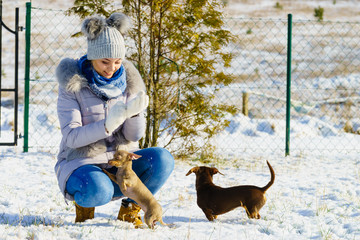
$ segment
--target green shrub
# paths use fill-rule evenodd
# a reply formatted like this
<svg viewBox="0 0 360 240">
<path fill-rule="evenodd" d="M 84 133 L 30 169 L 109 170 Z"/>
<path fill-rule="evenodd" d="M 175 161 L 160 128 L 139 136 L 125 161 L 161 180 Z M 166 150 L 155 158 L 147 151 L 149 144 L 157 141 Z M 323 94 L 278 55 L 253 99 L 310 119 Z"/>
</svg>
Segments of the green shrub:
<svg viewBox="0 0 360 240">
<path fill-rule="evenodd" d="M 283 6 L 278 2 L 277 1 L 274 7 L 274 8 L 282 10 L 283 8 Z"/>
<path fill-rule="evenodd" d="M 319 6 L 319 7 L 314 9 L 314 13 L 315 11 L 314 15 L 318 20 L 319 22 L 323 20 L 324 8 L 323 8 Z"/>
</svg>

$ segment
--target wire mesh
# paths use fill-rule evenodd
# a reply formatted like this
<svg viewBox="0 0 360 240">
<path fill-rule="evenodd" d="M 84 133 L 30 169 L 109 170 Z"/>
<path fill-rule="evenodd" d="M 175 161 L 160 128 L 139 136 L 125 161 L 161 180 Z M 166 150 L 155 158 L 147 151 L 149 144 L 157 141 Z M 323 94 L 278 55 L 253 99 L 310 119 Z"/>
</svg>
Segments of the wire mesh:
<svg viewBox="0 0 360 240">
<path fill-rule="evenodd" d="M 325 151 L 335 151 L 360 152 L 359 88 L 360 80 L 360 23 L 342 22 L 298 21 L 294 20 L 292 31 L 292 98 L 291 121 L 291 138 L 290 152 L 299 151 L 311 151 L 321 153 Z M 216 86 L 222 89 L 214 100 L 220 104 L 224 102 L 237 105 L 240 110 L 246 107 L 246 116 L 241 112 L 231 118 L 230 125 L 223 134 L 219 134 L 214 141 L 214 145 L 220 150 L 240 150 L 244 152 L 284 152 L 285 143 L 287 37 L 287 19 L 225 19 L 225 27 L 237 37 L 237 41 L 227 46 L 224 51 L 232 52 L 235 56 L 231 65 L 226 71 L 236 77 L 234 82 L 228 86 Z M 59 144 L 61 135 L 56 113 L 57 85 L 54 74 L 57 65 L 63 57 L 78 58 L 86 52 L 86 43 L 83 37 L 71 37 L 80 30 L 80 20 L 75 16 L 66 16 L 63 11 L 32 8 L 31 45 L 31 74 L 29 147 L 39 149 L 56 149 Z M 46 131 L 60 131 L 49 138 Z M 310 124 L 316 131 L 306 132 Z M 341 143 L 338 139 L 333 136 L 341 136 Z M 262 143 L 259 147 L 259 137 Z"/>
</svg>

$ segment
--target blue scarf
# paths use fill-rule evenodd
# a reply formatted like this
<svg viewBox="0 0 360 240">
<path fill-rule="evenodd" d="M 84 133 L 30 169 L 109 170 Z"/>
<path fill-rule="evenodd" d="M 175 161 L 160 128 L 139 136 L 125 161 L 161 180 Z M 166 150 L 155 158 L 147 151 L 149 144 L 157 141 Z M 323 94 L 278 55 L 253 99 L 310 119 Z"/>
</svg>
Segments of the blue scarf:
<svg viewBox="0 0 360 240">
<path fill-rule="evenodd" d="M 87 59 L 87 55 L 85 55 L 78 60 L 78 66 L 81 73 L 85 76 L 92 91 L 99 97 L 104 100 L 106 100 L 120 96 L 125 90 L 127 86 L 126 79 L 126 73 L 123 65 L 115 72 L 111 78 L 106 78 L 98 74 L 93 68 L 90 60 Z"/>
</svg>

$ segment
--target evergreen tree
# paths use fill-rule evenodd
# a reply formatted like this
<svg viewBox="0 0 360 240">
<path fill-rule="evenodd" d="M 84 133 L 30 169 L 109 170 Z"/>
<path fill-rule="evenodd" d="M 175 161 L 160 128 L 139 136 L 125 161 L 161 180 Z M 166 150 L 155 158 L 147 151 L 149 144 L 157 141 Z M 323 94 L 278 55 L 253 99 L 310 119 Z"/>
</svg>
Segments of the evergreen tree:
<svg viewBox="0 0 360 240">
<path fill-rule="evenodd" d="M 169 147 L 178 155 L 186 155 L 195 153 L 212 154 L 209 150 L 213 149 L 209 143 L 210 139 L 230 124 L 225 117 L 236 112 L 236 107 L 219 100 L 217 94 L 222 87 L 231 83 L 234 77 L 225 72 L 233 57 L 231 52 L 226 52 L 224 48 L 236 38 L 227 30 L 223 29 L 222 8 L 223 1 L 219 0 L 122 0 L 122 9 L 110 11 L 122 11 L 132 19 L 132 28 L 127 39 L 128 47 L 127 59 L 133 62 L 139 70 L 145 82 L 150 99 L 150 105 L 148 109 L 146 135 L 141 142 L 141 147 L 149 147 L 158 145 L 159 137 L 166 140 L 160 144 L 165 147 Z M 91 8 L 89 4 L 96 1 L 86 0 L 88 1 L 75 1 L 75 6 L 68 11 L 83 17 L 97 13 L 108 17 L 112 12 L 103 13 L 105 7 L 109 4 L 109 0 L 96 0 L 97 8 Z M 171 145 L 179 147 L 176 149 L 171 148 Z"/>
</svg>

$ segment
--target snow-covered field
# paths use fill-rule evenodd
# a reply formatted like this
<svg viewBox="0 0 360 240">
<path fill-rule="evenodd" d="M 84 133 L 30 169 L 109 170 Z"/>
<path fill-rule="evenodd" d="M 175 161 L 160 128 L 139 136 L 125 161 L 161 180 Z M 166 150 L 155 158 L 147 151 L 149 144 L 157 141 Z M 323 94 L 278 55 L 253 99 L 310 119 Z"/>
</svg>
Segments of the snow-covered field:
<svg viewBox="0 0 360 240">
<path fill-rule="evenodd" d="M 165 185 L 155 196 L 164 209 L 164 222 L 175 224 L 173 228 L 157 225 L 155 230 L 145 229 L 134 229 L 133 225 L 115 220 L 121 201 L 115 201 L 95 209 L 95 218 L 84 223 L 74 224 L 75 210 L 72 202 L 66 204 L 58 189 L 53 169 L 55 162 L 54 155 L 46 153 L 23 153 L 18 149 L 9 147 L 1 149 L 0 162 L 0 239 L 141 239 L 310 239 L 360 239 L 360 162 L 358 154 L 353 155 L 341 154 L 329 156 L 314 156 L 307 154 L 286 157 L 274 154 L 265 154 L 261 156 L 242 155 L 239 159 L 228 162 L 220 159 L 210 164 L 217 167 L 225 176 L 215 174 L 214 182 L 223 187 L 243 184 L 266 185 L 270 178 L 270 174 L 266 164 L 267 159 L 272 165 L 276 174 L 275 184 L 267 191 L 267 202 L 260 212 L 262 218 L 258 220 L 248 219 L 243 208 L 239 208 L 220 216 L 213 222 L 209 222 L 196 203 L 195 175 L 184 176 L 190 168 L 201 163 L 177 161 L 174 171 Z"/>
<path fill-rule="evenodd" d="M 174 172 L 164 186 L 155 196 L 164 209 L 164 222 L 175 224 L 172 228 L 159 225 L 154 230 L 146 229 L 135 229 L 132 225 L 116 220 L 121 201 L 115 201 L 103 206 L 96 208 L 95 218 L 84 223 L 74 223 L 75 209 L 72 202 L 66 203 L 59 191 L 53 167 L 56 161 L 56 148 L 50 153 L 32 151 L 23 154 L 21 139 L 18 147 L 0 147 L 0 239 L 132 239 L 317 239 L 360 239 L 360 157 L 357 151 L 333 151 L 334 147 L 346 138 L 355 146 L 360 144 L 359 135 L 345 134 L 326 118 L 311 117 L 306 115 L 292 122 L 292 151 L 290 156 L 285 157 L 283 151 L 273 152 L 268 150 L 263 146 L 279 145 L 278 141 L 284 141 L 284 122 L 271 119 L 252 119 L 238 114 L 232 120 L 230 127 L 216 138 L 217 144 L 227 146 L 228 151 L 224 153 L 224 158 L 216 159 L 205 165 L 216 166 L 224 175 L 214 175 L 214 183 L 224 187 L 245 184 L 265 186 L 271 177 L 266 164 L 267 159 L 272 165 L 276 174 L 275 184 L 267 191 L 267 204 L 260 210 L 261 220 L 248 219 L 243 208 L 239 208 L 218 217 L 217 221 L 209 222 L 196 203 L 195 175 L 184 176 L 190 168 L 204 163 L 196 161 L 183 161 L 177 160 Z M 276 1 L 266 0 L 231 0 L 227 11 L 232 15 L 248 17 L 285 17 L 287 12 L 298 10 L 303 18 L 311 19 L 313 8 L 320 5 L 328 9 L 330 20 L 359 20 L 359 1 L 337 1 L 334 7 L 334 1 L 279 1 L 284 6 L 284 10 L 276 10 L 268 6 L 274 6 Z M 12 136 L 12 108 L 1 108 L 1 140 Z M 65 9 L 70 6 L 72 1 L 55 1 L 33 0 L 32 6 Z M 41 128 L 42 119 L 52 119 L 57 117 L 40 110 L 40 106 L 32 106 L 31 110 L 39 121 L 31 121 L 32 128 Z M 3 13 L 10 22 L 14 6 L 25 9 L 25 1 L 16 0 L 3 2 Z M 360 85 L 359 74 L 344 78 L 333 78 L 341 85 L 348 84 L 349 79 Z M 51 138 L 55 140 L 59 138 L 57 126 L 52 126 L 44 140 Z M 241 144 L 241 150 L 231 147 L 230 139 Z M 328 83 L 327 79 L 318 79 L 317 86 L 324 86 Z M 255 145 L 259 146 L 259 150 L 248 152 L 243 150 Z M 12 51 L 5 51 L 4 56 L 11 57 Z M 5 68 L 7 78 L 13 69 Z M 355 121 L 352 126 L 360 126 L 359 122 Z M 327 150 L 319 154 L 318 148 Z M 22 107 L 20 107 L 20 122 L 22 115 Z"/>
</svg>

